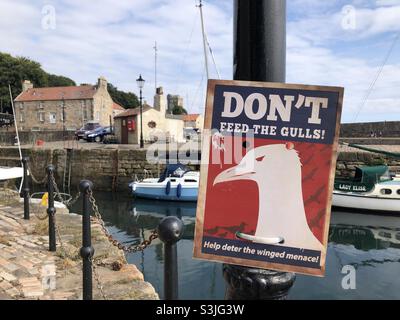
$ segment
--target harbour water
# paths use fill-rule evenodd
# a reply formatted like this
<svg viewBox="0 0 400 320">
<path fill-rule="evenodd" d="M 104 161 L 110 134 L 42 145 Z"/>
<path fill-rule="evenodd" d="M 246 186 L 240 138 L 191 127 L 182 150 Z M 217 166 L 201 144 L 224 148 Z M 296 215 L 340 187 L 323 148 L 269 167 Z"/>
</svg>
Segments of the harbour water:
<svg viewBox="0 0 400 320">
<path fill-rule="evenodd" d="M 289 299 L 400 299 L 400 225 L 400 216 L 394 216 L 338 211 L 333 210 L 332 214 L 325 277 L 321 278 L 302 275 L 298 275 L 294 285 L 289 294 Z M 103 217 L 115 238 L 126 244 L 138 243 L 148 236 L 162 218 L 168 215 L 174 215 L 182 219 L 185 225 L 185 232 L 183 238 L 178 244 L 179 292 L 180 299 L 224 299 L 225 284 L 222 274 L 222 264 L 192 259 L 194 225 L 196 207 L 196 203 L 180 203 L 135 199 L 127 195 L 107 193 L 95 193 Z M 146 280 L 153 285 L 162 299 L 163 285 L 163 254 L 162 245 L 158 240 L 143 252 L 128 254 L 128 262 L 136 264 L 143 273 Z M 348 284 L 346 276 L 349 271 L 347 265 L 355 268 L 355 288 L 344 289 L 341 283 Z M 80 212 L 79 203 L 73 207 L 73 212 Z"/>
</svg>

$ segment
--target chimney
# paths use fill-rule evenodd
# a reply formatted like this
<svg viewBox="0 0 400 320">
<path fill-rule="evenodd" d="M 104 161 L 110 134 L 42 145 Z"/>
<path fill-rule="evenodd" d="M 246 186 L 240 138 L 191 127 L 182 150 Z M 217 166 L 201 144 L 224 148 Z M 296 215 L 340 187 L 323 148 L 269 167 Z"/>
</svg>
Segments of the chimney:
<svg viewBox="0 0 400 320">
<path fill-rule="evenodd" d="M 33 83 L 30 83 L 32 82 L 28 80 L 24 80 L 22 84 L 22 92 L 24 92 L 28 90 L 28 89 L 32 89 L 33 87 Z"/>
<path fill-rule="evenodd" d="M 163 114 L 161 115 L 165 115 L 166 112 L 167 102 L 165 95 L 163 93 L 163 87 L 159 87 L 156 89 L 156 93 L 154 97 L 154 108 L 157 110 Z"/>
<path fill-rule="evenodd" d="M 107 80 L 102 76 L 98 78 L 98 82 L 97 85 L 98 89 L 103 89 L 107 90 Z"/>
</svg>

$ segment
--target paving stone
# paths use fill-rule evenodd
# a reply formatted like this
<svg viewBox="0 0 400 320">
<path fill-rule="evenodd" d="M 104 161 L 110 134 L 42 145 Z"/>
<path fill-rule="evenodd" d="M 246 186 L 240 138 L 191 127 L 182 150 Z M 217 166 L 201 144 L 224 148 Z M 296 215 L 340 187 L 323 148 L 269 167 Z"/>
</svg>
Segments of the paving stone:
<svg viewBox="0 0 400 320">
<path fill-rule="evenodd" d="M 44 293 L 42 289 L 36 288 L 23 288 L 22 291 L 24 297 L 29 298 L 38 297 L 43 296 Z"/>
<path fill-rule="evenodd" d="M 11 296 L 11 297 L 15 297 L 20 295 L 20 291 L 17 289 L 13 287 L 5 291 L 6 293 L 7 294 Z"/>
<path fill-rule="evenodd" d="M 9 264 L 4 265 L 4 269 L 5 267 L 9 272 L 13 272 L 19 269 L 20 267 L 12 263 L 7 263 Z"/>
<path fill-rule="evenodd" d="M 13 275 L 4 271 L 1 271 L 0 274 L 0 278 L 4 278 L 2 279 L 12 282 L 10 281 L 14 281 L 18 279 Z"/>
<path fill-rule="evenodd" d="M 42 300 L 49 299 L 55 300 L 82 299 L 82 269 L 81 261 L 71 261 L 65 260 L 48 251 L 48 236 L 37 235 L 33 233 L 33 227 L 37 223 L 36 219 L 26 220 L 22 219 L 23 212 L 22 205 L 15 208 L 8 206 L 0 206 L 0 234 L 9 241 L 9 245 L 0 244 L 0 299 L 38 299 Z M 108 294 L 110 299 L 129 298 L 158 298 L 153 288 L 147 283 L 143 282 L 143 276 L 135 266 L 125 264 L 120 271 L 112 271 L 110 265 L 103 259 L 99 261 L 104 265 L 98 269 L 103 283 L 107 284 Z M 80 236 L 81 228 L 81 215 L 60 213 L 58 222 L 61 228 L 62 241 L 66 244 Z M 100 236 L 93 240 L 93 244 L 97 252 L 103 251 L 107 252 L 109 261 L 116 261 L 124 257 L 123 253 L 113 247 L 109 247 L 105 237 Z M 94 294 L 96 298 L 102 298 L 98 291 L 94 286 Z M 92 229 L 101 231 L 98 224 L 94 223 Z M 63 226 L 68 226 L 68 234 L 64 233 Z"/>
<path fill-rule="evenodd" d="M 13 287 L 11 283 L 7 281 L 4 280 L 0 282 L 0 289 L 2 289 L 4 291 Z"/>
</svg>

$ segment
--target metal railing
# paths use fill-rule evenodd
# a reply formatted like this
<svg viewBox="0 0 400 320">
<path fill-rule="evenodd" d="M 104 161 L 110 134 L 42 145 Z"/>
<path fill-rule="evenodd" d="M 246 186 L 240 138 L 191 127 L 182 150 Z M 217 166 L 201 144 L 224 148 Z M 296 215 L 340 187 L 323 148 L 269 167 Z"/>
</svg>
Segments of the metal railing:
<svg viewBox="0 0 400 320">
<path fill-rule="evenodd" d="M 48 194 L 47 216 L 40 217 L 38 214 L 34 214 L 41 220 L 48 219 L 49 241 L 49 251 L 55 252 L 57 249 L 57 237 L 62 251 L 64 252 L 62 240 L 59 227 L 56 221 L 56 214 L 55 199 L 57 198 L 66 206 L 70 206 L 74 203 L 82 196 L 82 246 L 80 250 L 80 255 L 82 259 L 82 268 L 83 300 L 93 300 L 93 277 L 97 283 L 97 286 L 103 298 L 107 299 L 94 259 L 93 259 L 95 251 L 92 245 L 91 238 L 91 218 L 100 226 L 110 243 L 126 253 L 130 253 L 142 251 L 151 245 L 152 241 L 158 238 L 164 243 L 164 254 L 165 258 L 164 269 L 164 299 L 169 300 L 178 299 L 178 275 L 177 252 L 177 242 L 181 239 L 184 229 L 184 224 L 179 218 L 171 216 L 166 217 L 161 220 L 157 228 L 152 231 L 148 239 L 144 239 L 140 244 L 125 245 L 115 239 L 106 227 L 93 194 L 93 183 L 88 180 L 82 180 L 79 185 L 79 191 L 73 199 L 71 195 L 67 201 L 60 192 L 54 177 L 55 167 L 51 164 L 46 167 L 47 192 Z M 29 208 L 30 200 L 28 182 L 28 158 L 23 158 L 24 170 L 24 186 L 23 190 L 24 202 L 24 217 L 29 220 Z M 93 217 L 91 217 L 91 210 L 93 213 Z"/>
</svg>

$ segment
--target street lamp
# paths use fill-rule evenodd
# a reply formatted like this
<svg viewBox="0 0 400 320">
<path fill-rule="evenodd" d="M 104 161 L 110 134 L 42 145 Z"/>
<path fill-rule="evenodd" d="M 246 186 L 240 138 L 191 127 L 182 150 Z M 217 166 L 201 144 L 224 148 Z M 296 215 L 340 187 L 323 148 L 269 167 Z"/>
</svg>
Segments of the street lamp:
<svg viewBox="0 0 400 320">
<path fill-rule="evenodd" d="M 143 135 L 143 131 L 142 114 L 142 89 L 144 86 L 145 80 L 143 79 L 141 75 L 140 75 L 138 79 L 136 81 L 138 86 L 140 90 L 140 131 L 140 148 L 143 148 L 144 146 Z"/>
</svg>

